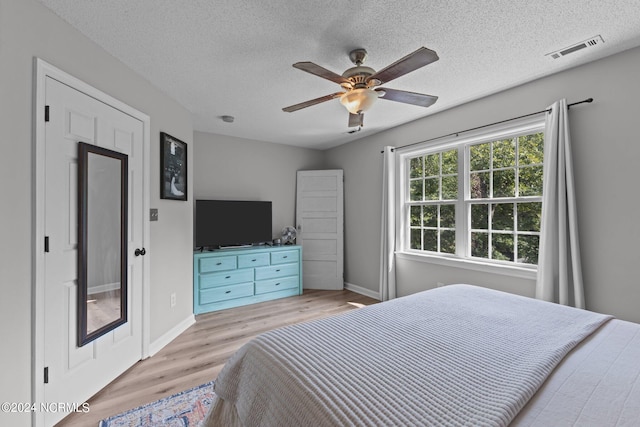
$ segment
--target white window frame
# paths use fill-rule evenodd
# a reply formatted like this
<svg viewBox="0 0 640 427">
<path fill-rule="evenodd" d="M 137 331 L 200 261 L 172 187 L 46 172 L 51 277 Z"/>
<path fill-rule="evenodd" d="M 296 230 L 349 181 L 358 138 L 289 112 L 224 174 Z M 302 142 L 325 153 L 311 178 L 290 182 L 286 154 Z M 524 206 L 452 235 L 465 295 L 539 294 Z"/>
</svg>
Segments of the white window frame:
<svg viewBox="0 0 640 427">
<path fill-rule="evenodd" d="M 544 114 L 525 118 L 485 127 L 459 135 L 446 136 L 436 141 L 414 144 L 396 149 L 396 255 L 401 259 L 423 262 L 529 279 L 535 279 L 537 274 L 537 266 L 533 265 L 470 257 L 469 250 L 469 230 L 470 214 L 466 208 L 469 204 L 466 198 L 469 193 L 469 149 L 471 145 L 505 139 L 520 135 L 544 132 L 545 124 Z M 408 249 L 409 245 L 408 204 L 409 196 L 408 159 L 419 156 L 458 148 L 458 177 L 462 177 L 458 182 L 462 181 L 463 185 L 458 185 L 458 198 L 456 202 L 456 254 L 435 253 Z M 515 198 L 504 201 L 519 200 Z"/>
</svg>

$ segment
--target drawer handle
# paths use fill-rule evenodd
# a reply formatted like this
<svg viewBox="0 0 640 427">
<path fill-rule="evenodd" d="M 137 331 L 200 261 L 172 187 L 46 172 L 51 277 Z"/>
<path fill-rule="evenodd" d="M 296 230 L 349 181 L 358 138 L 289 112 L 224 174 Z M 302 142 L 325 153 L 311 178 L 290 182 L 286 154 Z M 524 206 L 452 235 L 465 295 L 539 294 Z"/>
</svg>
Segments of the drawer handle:
<svg viewBox="0 0 640 427">
<path fill-rule="evenodd" d="M 225 279 L 227 279 L 231 278 L 231 276 L 226 276 Z"/>
<path fill-rule="evenodd" d="M 215 264 L 217 265 L 222 265 L 222 262 L 218 262 L 218 263 Z"/>
<path fill-rule="evenodd" d="M 279 282 L 274 285 L 277 286 L 278 286 L 282 283 Z"/>
<path fill-rule="evenodd" d="M 256 262 L 258 260 L 256 259 L 252 259 L 252 262 Z"/>
<path fill-rule="evenodd" d="M 282 270 L 278 269 L 277 268 L 276 272 L 280 272 Z"/>
<path fill-rule="evenodd" d="M 283 260 L 284 259 L 288 258 L 288 256 L 283 256 Z"/>
<path fill-rule="evenodd" d="M 231 291 L 229 290 L 224 293 L 227 294 L 231 293 Z"/>
</svg>

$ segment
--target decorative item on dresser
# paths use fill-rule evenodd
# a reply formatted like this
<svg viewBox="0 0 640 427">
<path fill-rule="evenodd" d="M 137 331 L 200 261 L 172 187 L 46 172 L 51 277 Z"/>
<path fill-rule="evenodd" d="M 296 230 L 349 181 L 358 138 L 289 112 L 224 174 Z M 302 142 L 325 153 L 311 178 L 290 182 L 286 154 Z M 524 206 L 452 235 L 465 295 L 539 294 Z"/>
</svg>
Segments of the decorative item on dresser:
<svg viewBox="0 0 640 427">
<path fill-rule="evenodd" d="M 224 249 L 194 253 L 194 313 L 197 314 L 240 306 L 275 299 L 302 294 L 302 246 L 290 245 L 288 246 L 249 248 L 240 248 Z"/>
</svg>

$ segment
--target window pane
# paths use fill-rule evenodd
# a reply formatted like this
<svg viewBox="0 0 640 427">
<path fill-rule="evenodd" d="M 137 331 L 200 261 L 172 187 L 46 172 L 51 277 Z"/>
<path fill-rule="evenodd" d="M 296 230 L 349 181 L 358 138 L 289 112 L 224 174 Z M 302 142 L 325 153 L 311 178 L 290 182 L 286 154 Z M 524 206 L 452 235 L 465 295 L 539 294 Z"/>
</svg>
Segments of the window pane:
<svg viewBox="0 0 640 427">
<path fill-rule="evenodd" d="M 442 153 L 442 174 L 457 174 L 458 168 L 458 153 L 457 149 L 448 151 Z"/>
<path fill-rule="evenodd" d="M 488 220 L 489 204 L 475 204 L 471 206 L 471 229 L 481 229 L 485 230 L 488 229 Z"/>
<path fill-rule="evenodd" d="M 410 209 L 410 226 L 421 226 L 422 222 L 421 221 L 421 206 L 411 206 Z"/>
<path fill-rule="evenodd" d="M 476 199 L 489 197 L 490 179 L 490 172 L 481 172 L 479 173 L 470 173 L 470 197 Z"/>
<path fill-rule="evenodd" d="M 471 256 L 475 257 L 488 258 L 488 233 L 482 233 L 473 232 L 471 235 Z"/>
<path fill-rule="evenodd" d="M 497 204 L 493 205 L 492 224 L 492 228 L 495 230 L 514 230 L 514 218 L 513 211 L 514 205 L 509 203 L 504 203 L 502 204 Z"/>
<path fill-rule="evenodd" d="M 474 145 L 470 147 L 470 170 L 473 171 L 484 170 L 488 170 L 490 165 L 490 143 L 480 144 Z"/>
<path fill-rule="evenodd" d="M 507 140 L 497 141 L 493 143 L 493 169 L 515 166 L 515 142 L 512 138 Z"/>
<path fill-rule="evenodd" d="M 453 200 L 457 199 L 458 195 L 458 185 L 457 176 L 448 176 L 442 178 L 442 200 Z"/>
<path fill-rule="evenodd" d="M 407 194 L 404 202 L 408 212 L 402 220 L 407 237 L 406 248 L 418 251 L 456 255 L 461 254 L 463 258 L 469 258 L 531 264 L 537 264 L 539 236 L 540 232 L 544 136 L 543 131 L 535 134 L 497 137 L 483 143 L 451 145 L 444 151 L 416 154 L 405 164 L 409 170 L 402 178 Z M 469 168 L 467 174 L 461 176 L 458 171 Z"/>
<path fill-rule="evenodd" d="M 440 252 L 444 253 L 455 254 L 455 231 L 451 230 L 442 230 L 441 233 L 441 247 Z"/>
<path fill-rule="evenodd" d="M 415 178 L 422 177 L 423 167 L 423 157 L 418 157 L 410 159 L 410 167 L 409 165 L 410 173 L 410 178 Z"/>
<path fill-rule="evenodd" d="M 440 157 L 439 153 L 435 153 L 437 154 L 432 154 L 425 156 L 425 176 L 436 176 L 440 175 Z"/>
<path fill-rule="evenodd" d="M 533 203 L 517 203 L 518 227 L 518 231 L 532 231 L 539 232 L 540 228 L 541 210 L 542 204 L 538 202 Z"/>
<path fill-rule="evenodd" d="M 543 187 L 543 170 L 542 166 L 532 166 L 532 167 L 519 168 L 519 196 L 541 196 Z"/>
<path fill-rule="evenodd" d="M 413 201 L 422 201 L 423 199 L 423 180 L 419 179 L 418 180 L 414 180 L 410 182 L 410 200 Z"/>
<path fill-rule="evenodd" d="M 543 133 L 538 133 L 536 134 L 528 135 L 519 137 L 519 161 L 520 165 L 535 164 L 543 164 L 543 157 L 544 137 Z"/>
<path fill-rule="evenodd" d="M 506 170 L 494 171 L 493 176 L 493 197 L 515 197 L 515 169 L 508 169 Z"/>
<path fill-rule="evenodd" d="M 492 258 L 497 260 L 514 261 L 514 240 L 513 235 L 507 234 L 492 234 Z"/>
<path fill-rule="evenodd" d="M 522 263 L 533 264 L 537 264 L 538 260 L 539 240 L 539 236 L 525 235 L 518 235 L 518 262 Z"/>
<path fill-rule="evenodd" d="M 437 205 L 430 205 L 426 206 L 423 206 L 423 225 L 426 227 L 437 227 Z"/>
<path fill-rule="evenodd" d="M 424 230 L 423 234 L 424 244 L 423 250 L 436 252 L 438 245 L 437 246 L 438 230 Z"/>
<path fill-rule="evenodd" d="M 421 233 L 422 235 L 421 229 L 411 228 L 410 233 L 410 248 L 413 249 L 421 250 L 422 249 L 421 244 Z"/>
<path fill-rule="evenodd" d="M 440 228 L 455 228 L 455 205 L 440 205 Z"/>
<path fill-rule="evenodd" d="M 439 183 L 439 178 L 424 179 L 425 185 L 425 200 L 440 200 Z"/>
</svg>

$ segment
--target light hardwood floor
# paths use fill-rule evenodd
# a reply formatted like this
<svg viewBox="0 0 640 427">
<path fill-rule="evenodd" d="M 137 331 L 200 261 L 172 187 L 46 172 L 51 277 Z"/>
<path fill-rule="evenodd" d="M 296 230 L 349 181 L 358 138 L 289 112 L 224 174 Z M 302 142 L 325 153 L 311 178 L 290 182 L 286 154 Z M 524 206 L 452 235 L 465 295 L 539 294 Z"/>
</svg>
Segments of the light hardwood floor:
<svg viewBox="0 0 640 427">
<path fill-rule="evenodd" d="M 379 302 L 378 301 L 349 291 L 325 291 L 305 290 L 303 295 L 195 316 L 197 322 L 151 358 L 139 362 L 90 399 L 90 412 L 85 414 L 71 414 L 56 426 L 97 426 L 100 420 L 215 379 L 226 361 L 239 347 L 258 334 L 283 326 L 325 317 Z"/>
</svg>

